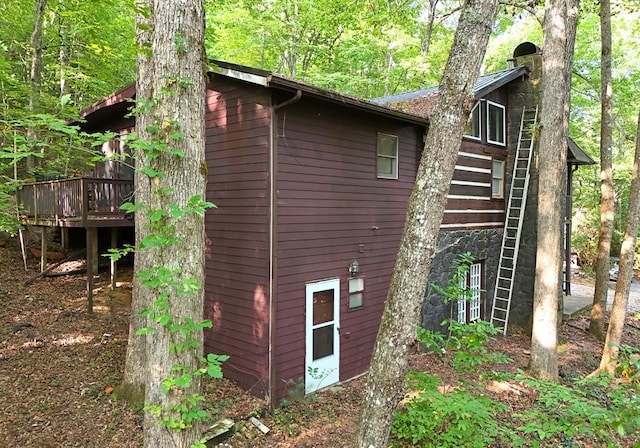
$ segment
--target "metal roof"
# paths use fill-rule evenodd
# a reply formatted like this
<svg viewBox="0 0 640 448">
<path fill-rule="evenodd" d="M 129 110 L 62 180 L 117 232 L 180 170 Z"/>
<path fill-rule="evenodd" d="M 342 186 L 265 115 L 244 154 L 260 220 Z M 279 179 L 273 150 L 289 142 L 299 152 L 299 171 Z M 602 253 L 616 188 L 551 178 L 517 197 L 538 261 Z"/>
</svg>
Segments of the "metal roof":
<svg viewBox="0 0 640 448">
<path fill-rule="evenodd" d="M 497 89 L 511 81 L 528 73 L 528 68 L 524 66 L 519 66 L 488 74 L 479 76 L 474 86 L 473 90 L 474 98 L 478 99 L 490 92 Z M 438 86 L 408 92 L 369 100 L 377 104 L 389 104 L 405 102 L 421 97 L 433 95 L 438 91 Z"/>
<path fill-rule="evenodd" d="M 568 146 L 567 163 L 574 165 L 592 165 L 597 163 L 573 140 L 569 136 L 567 140 Z"/>
</svg>

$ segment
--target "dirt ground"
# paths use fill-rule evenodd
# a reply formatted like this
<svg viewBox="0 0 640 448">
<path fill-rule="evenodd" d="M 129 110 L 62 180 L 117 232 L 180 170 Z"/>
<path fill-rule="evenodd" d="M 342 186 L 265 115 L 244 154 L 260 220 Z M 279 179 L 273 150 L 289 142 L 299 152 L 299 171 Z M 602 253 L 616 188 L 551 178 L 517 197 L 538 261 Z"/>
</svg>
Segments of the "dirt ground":
<svg viewBox="0 0 640 448">
<path fill-rule="evenodd" d="M 26 272 L 17 244 L 9 239 L 0 250 L 0 447 L 64 447 L 137 448 L 142 446 L 141 412 L 128 408 L 114 398 L 112 391 L 121 381 L 127 338 L 131 286 L 129 268 L 116 290 L 110 290 L 106 271 L 96 279 L 96 302 L 93 315 L 86 312 L 85 278 L 83 274 L 40 279 L 25 287 L 25 281 L 39 272 L 38 261 L 29 253 Z M 205 386 L 208 407 L 215 419 L 230 418 L 237 424 L 238 432 L 221 447 L 347 447 L 357 421 L 364 378 L 360 377 L 344 384 L 327 389 L 287 408 L 269 411 L 265 403 L 245 393 L 228 380 L 209 381 Z M 562 325 L 560 332 L 560 373 L 565 380 L 586 375 L 598 366 L 602 346 L 589 337 L 583 329 L 588 323 L 584 316 Z M 504 353 L 514 360 L 511 364 L 486 366 L 482 369 L 514 372 L 527 366 L 530 341 L 526 335 L 517 332 L 490 343 L 490 350 Z M 444 384 L 456 387 L 462 378 L 443 364 L 437 355 L 416 353 L 411 358 L 411 369 L 440 374 Z M 517 395 L 494 390 L 486 383 L 486 394 L 504 403 L 514 412 L 531 403 Z M 640 330 L 630 327 L 625 332 L 625 343 L 640 347 Z M 272 430 L 265 436 L 248 421 L 253 415 Z M 620 440 L 620 446 L 632 446 L 638 439 Z M 478 381 L 479 370 L 466 376 L 467 380 Z M 633 316 L 629 321 L 636 326 L 640 324 Z M 78 265 L 69 265 L 65 269 L 75 269 Z"/>
</svg>

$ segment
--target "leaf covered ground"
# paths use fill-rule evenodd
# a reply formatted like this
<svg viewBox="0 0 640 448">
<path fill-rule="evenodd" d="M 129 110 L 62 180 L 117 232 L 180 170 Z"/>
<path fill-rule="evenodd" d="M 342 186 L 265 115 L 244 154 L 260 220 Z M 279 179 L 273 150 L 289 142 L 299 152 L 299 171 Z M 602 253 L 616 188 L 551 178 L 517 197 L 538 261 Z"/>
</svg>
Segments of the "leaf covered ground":
<svg viewBox="0 0 640 448">
<path fill-rule="evenodd" d="M 96 282 L 96 303 L 93 315 L 86 312 L 85 276 L 81 274 L 40 279 L 25 287 L 24 282 L 38 273 L 38 261 L 29 253 L 26 271 L 17 243 L 7 238 L 0 249 L 0 447 L 64 447 L 137 448 L 142 446 L 142 419 L 139 409 L 130 409 L 114 397 L 113 390 L 121 381 L 126 349 L 131 288 L 130 269 L 124 268 L 122 281 L 116 290 L 109 289 L 107 272 L 102 272 Z M 282 408 L 270 411 L 265 403 L 243 392 L 228 380 L 209 381 L 205 386 L 208 407 L 215 419 L 230 418 L 236 422 L 237 433 L 220 446 L 233 447 L 347 447 L 357 422 L 364 378 L 360 377 L 339 386 L 333 387 Z M 414 353 L 411 358 L 411 369 L 439 375 L 443 392 L 457 389 L 465 381 L 479 384 L 483 394 L 504 404 L 509 411 L 494 415 L 504 425 L 513 425 L 512 415 L 532 406 L 537 396 L 524 386 L 512 387 L 496 381 L 488 373 L 494 371 L 514 373 L 527 366 L 530 342 L 525 334 L 516 332 L 506 337 L 499 337 L 488 345 L 489 350 L 505 354 L 514 361 L 507 364 L 485 365 L 469 373 L 461 374 L 453 370 L 436 353 Z M 586 315 L 562 325 L 560 332 L 559 361 L 562 381 L 568 383 L 593 371 L 598 366 L 602 345 L 589 337 L 582 328 L 587 327 Z M 598 447 L 598 442 L 588 438 L 576 437 L 569 442 L 556 438 L 545 441 L 540 446 Z M 640 346 L 640 324 L 632 315 L 623 337 L 626 344 Z M 632 446 L 640 440 L 636 436 L 615 437 L 617 446 Z M 271 429 L 265 436 L 248 421 L 253 415 Z M 59 269 L 74 270 L 78 265 L 70 264 Z M 295 398 L 295 384 L 290 393 Z"/>
</svg>

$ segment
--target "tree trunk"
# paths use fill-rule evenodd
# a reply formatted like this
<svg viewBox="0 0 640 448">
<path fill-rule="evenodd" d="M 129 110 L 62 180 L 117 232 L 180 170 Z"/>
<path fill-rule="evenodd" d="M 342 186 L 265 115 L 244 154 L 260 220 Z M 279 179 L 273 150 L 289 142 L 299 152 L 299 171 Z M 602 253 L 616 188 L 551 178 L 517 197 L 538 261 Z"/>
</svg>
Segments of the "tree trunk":
<svg viewBox="0 0 640 448">
<path fill-rule="evenodd" d="M 538 242 L 534 291 L 531 359 L 529 365 L 529 373 L 536 378 L 551 381 L 558 381 L 557 348 L 558 300 L 561 288 L 562 232 L 562 195 L 557 193 L 563 190 L 563 180 L 566 169 L 570 82 L 578 9 L 578 0 L 556 0 L 547 2 L 544 23 L 544 40 L 542 70 L 542 87 L 539 154 L 538 168 L 539 176 L 538 224 L 537 228 Z"/>
<path fill-rule="evenodd" d="M 640 216 L 640 179 L 639 175 L 640 157 L 640 114 L 639 112 L 636 139 L 636 144 L 626 223 L 620 256 L 620 260 L 618 276 L 610 320 L 599 370 L 613 374 L 616 359 L 618 355 L 618 345 L 620 345 L 626 316 L 630 287 L 633 276 L 633 266 Z"/>
<path fill-rule="evenodd" d="M 205 108 L 204 5 L 202 0 L 151 0 L 150 16 L 151 52 L 140 58 L 141 69 L 138 77 L 148 77 L 149 84 L 141 89 L 153 98 L 153 104 L 143 104 L 142 118 L 138 123 L 153 136 L 153 141 L 165 144 L 168 151 L 163 151 L 155 158 L 147 157 L 147 166 L 164 174 L 146 180 L 148 187 L 146 200 L 150 210 L 168 212 L 173 204 L 184 209 L 194 196 L 204 198 L 206 182 L 205 139 Z M 190 294 L 180 293 L 177 286 L 163 287 L 161 291 L 168 294 L 165 302 L 172 324 L 183 324 L 189 321 L 198 323 L 203 320 L 204 284 L 204 218 L 202 214 L 184 212 L 181 217 L 171 213 L 165 217 L 167 226 L 175 240 L 173 244 L 141 249 L 137 253 L 136 273 L 162 268 L 178 274 L 179 278 L 195 282 L 201 288 L 192 290 Z M 172 349 L 175 345 L 185 343 L 184 334 L 170 330 L 170 326 L 156 324 L 153 332 L 146 335 L 146 361 L 145 402 L 151 406 L 161 406 L 168 416 L 181 419 L 170 409 L 200 391 L 200 376 L 193 376 L 189 387 L 179 388 L 173 387 L 167 392 L 162 391 L 163 381 L 169 376 L 180 377 L 183 373 L 175 370 L 173 366 L 183 366 L 189 373 L 199 367 L 198 357 L 202 356 L 203 330 L 194 330 L 188 335 L 199 347 L 180 350 Z M 200 426 L 197 420 L 182 431 L 169 430 L 161 425 L 157 415 L 147 409 L 144 427 L 144 447 L 189 447 L 200 435 Z M 149 227 L 138 228 L 140 242 L 151 233 Z M 159 313 L 163 315 L 162 304 L 153 297 Z M 176 156 L 173 151 L 180 151 L 184 156 Z M 138 289 L 148 289 L 137 284 Z M 142 302 L 149 300 L 147 295 Z"/>
<path fill-rule="evenodd" d="M 153 303 L 153 293 L 150 289 L 141 287 L 141 279 L 134 275 L 130 318 L 129 337 L 128 341 L 123 382 L 116 391 L 118 398 L 126 401 L 134 408 L 143 404 L 145 395 L 146 338 L 135 334 L 138 330 L 147 326 L 147 319 L 140 314 Z M 153 96 L 153 92 L 151 84 L 154 68 L 151 62 L 150 53 L 153 24 L 151 20 L 152 9 L 149 0 L 137 0 L 136 5 L 138 12 L 136 19 L 136 30 L 138 51 L 137 56 L 136 96 L 138 108 L 149 102 Z M 134 156 L 136 167 L 134 177 L 136 201 L 142 203 L 148 203 L 151 199 L 151 185 L 149 177 L 140 170 L 148 164 L 143 151 L 138 150 Z M 148 114 L 137 114 L 136 119 L 136 133 L 139 138 L 146 141 L 151 140 L 152 136 L 147 129 L 153 123 L 153 118 Z M 146 232 L 149 221 L 148 217 L 142 213 L 137 213 L 135 219 L 135 247 L 139 249 L 141 236 Z M 134 271 L 139 272 L 147 268 L 149 261 L 137 252 L 134 261 Z M 151 248 L 145 257 L 152 257 Z"/>
<path fill-rule="evenodd" d="M 30 86 L 29 109 L 32 114 L 36 113 L 38 108 L 41 90 L 42 78 L 42 31 L 47 0 L 36 0 L 34 8 L 34 26 L 30 41 L 32 54 L 30 76 Z M 27 158 L 27 169 L 32 170 L 36 164 L 36 158 L 30 154 Z M 37 137 L 35 131 L 29 127 L 28 134 L 32 141 L 35 141 Z"/>
<path fill-rule="evenodd" d="M 425 35 L 422 41 L 421 48 L 421 52 L 424 56 L 428 56 L 434 24 L 436 15 L 436 11 L 438 3 L 438 0 L 429 0 L 425 2 L 426 26 Z"/>
<path fill-rule="evenodd" d="M 611 52 L 611 23 L 610 0 L 600 0 L 601 47 L 601 108 L 600 161 L 601 171 L 600 175 L 601 187 L 600 226 L 596 260 L 596 278 L 594 295 L 589 328 L 589 333 L 599 340 L 603 340 L 605 335 L 605 323 L 604 316 L 606 309 L 610 265 L 609 261 L 614 218 L 614 198 L 612 164 L 612 93 Z"/>
<path fill-rule="evenodd" d="M 431 120 L 413 191 L 409 199 L 404 230 L 373 353 L 365 390 L 362 414 L 354 440 L 357 448 L 386 447 L 396 405 L 403 398 L 409 348 L 414 341 L 429 272 L 435 251 L 439 231 L 464 127 L 473 100 L 472 91 L 480 69 L 490 32 L 495 20 L 497 0 L 467 0 L 463 7 L 454 41 L 441 83 L 434 113 Z"/>
</svg>

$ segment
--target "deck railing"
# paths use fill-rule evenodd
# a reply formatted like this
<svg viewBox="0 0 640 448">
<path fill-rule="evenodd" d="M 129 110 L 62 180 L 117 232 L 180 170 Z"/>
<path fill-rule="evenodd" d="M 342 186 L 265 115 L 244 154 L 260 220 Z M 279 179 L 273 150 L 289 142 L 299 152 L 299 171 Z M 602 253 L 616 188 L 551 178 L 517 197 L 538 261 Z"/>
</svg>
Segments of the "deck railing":
<svg viewBox="0 0 640 448">
<path fill-rule="evenodd" d="M 23 185 L 17 195 L 22 217 L 35 221 L 41 221 L 82 220 L 106 218 L 125 218 L 125 212 L 119 208 L 124 203 L 133 201 L 133 180 L 93 178 L 76 178 L 46 182 L 40 182 Z"/>
</svg>

